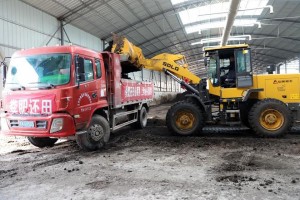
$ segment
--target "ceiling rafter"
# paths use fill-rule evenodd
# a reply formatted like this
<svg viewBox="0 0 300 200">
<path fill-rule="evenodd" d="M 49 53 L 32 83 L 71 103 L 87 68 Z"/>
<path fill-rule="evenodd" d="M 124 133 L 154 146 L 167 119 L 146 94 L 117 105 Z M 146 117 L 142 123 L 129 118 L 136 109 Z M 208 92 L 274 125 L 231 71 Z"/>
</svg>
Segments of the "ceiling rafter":
<svg viewBox="0 0 300 200">
<path fill-rule="evenodd" d="M 179 42 L 166 47 L 157 51 L 155 51 L 150 54 L 145 55 L 147 58 L 148 56 L 151 57 L 153 55 L 157 54 L 157 53 L 165 50 L 175 45 L 181 44 L 184 43 L 189 43 L 194 41 L 196 39 L 187 39 L 189 40 L 181 41 Z M 278 50 L 287 52 L 295 54 L 299 53 L 297 51 L 293 51 L 289 49 L 285 49 L 279 48 L 272 46 L 261 45 L 259 46 L 264 46 L 266 48 L 270 48 Z M 251 46 L 251 43 L 248 44 Z M 300 40 L 295 40 L 298 41 Z M 285 37 L 284 39 L 286 39 Z"/>
<path fill-rule="evenodd" d="M 99 1 L 97 0 L 93 0 L 91 1 L 87 1 L 89 2 L 85 3 L 82 1 L 80 1 L 81 4 L 75 8 L 73 9 L 67 9 L 70 11 L 68 12 L 63 15 L 58 17 L 59 18 L 62 20 L 64 20 L 70 17 L 75 14 L 79 14 L 78 12 L 85 8 L 85 6 L 90 6 Z M 64 5 L 59 2 L 55 0 L 51 0 L 54 2 L 60 5 Z M 83 15 L 81 14 L 80 14 L 81 16 Z"/>
<path fill-rule="evenodd" d="M 253 50 L 255 50 L 256 49 L 252 49 L 252 54 L 253 55 L 254 53 L 260 55 L 266 56 L 271 58 L 274 59 L 279 60 L 281 61 L 285 59 L 285 57 L 278 56 L 274 56 L 263 53 L 255 52 Z M 186 52 L 198 49 L 200 48 L 190 48 L 192 49 L 187 49 L 183 51 L 179 52 L 179 51 L 177 52 L 173 52 L 176 54 L 184 54 Z M 258 45 L 251 45 L 251 47 L 261 47 Z M 201 51 L 197 54 L 200 55 L 204 52 L 202 51 Z M 253 59 L 253 56 L 252 57 Z"/>
<path fill-rule="evenodd" d="M 200 4 L 199 1 L 194 1 L 187 3 L 181 7 L 180 6 L 176 7 L 176 6 L 169 9 L 164 10 L 156 13 L 138 21 L 131 24 L 125 27 L 119 29 L 114 32 L 117 33 L 123 32 L 128 29 L 141 23 L 143 23 L 143 21 L 148 21 L 146 20 L 153 19 L 155 17 L 162 15 L 169 12 L 174 11 L 176 15 L 179 10 L 188 9 L 189 7 L 190 6 L 195 5 L 195 6 Z M 100 39 L 104 40 L 108 40 L 106 39 L 110 38 L 110 35 L 106 35 Z M 202 5 L 205 2 L 201 2 Z"/>
<path fill-rule="evenodd" d="M 166 20 L 165 20 L 167 24 L 168 22 L 168 25 L 171 29 L 173 32 L 173 28 L 172 27 L 166 18 L 165 13 L 161 14 L 164 16 Z M 156 0 L 155 3 L 160 10 L 163 11 L 163 10 L 160 5 Z M 175 34 L 175 36 L 177 39 L 178 40 L 179 40 L 177 36 Z M 187 39 L 185 34 L 184 34 L 186 39 Z M 165 30 L 161 31 L 164 32 L 165 32 Z M 159 40 L 161 41 L 160 38 Z"/>
</svg>

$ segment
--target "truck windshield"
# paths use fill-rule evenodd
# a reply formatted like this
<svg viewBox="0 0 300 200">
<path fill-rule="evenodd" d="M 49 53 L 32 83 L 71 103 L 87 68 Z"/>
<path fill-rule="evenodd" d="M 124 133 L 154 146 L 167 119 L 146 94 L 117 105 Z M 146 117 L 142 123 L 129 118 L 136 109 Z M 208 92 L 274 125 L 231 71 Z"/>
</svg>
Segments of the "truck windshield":
<svg viewBox="0 0 300 200">
<path fill-rule="evenodd" d="M 34 87 L 38 88 L 51 87 L 68 83 L 70 80 L 70 78 L 71 54 L 43 54 L 41 55 L 37 55 L 24 57 L 20 57 L 12 58 L 7 72 L 6 85 L 5 87 L 9 89 L 22 89 Z"/>
</svg>

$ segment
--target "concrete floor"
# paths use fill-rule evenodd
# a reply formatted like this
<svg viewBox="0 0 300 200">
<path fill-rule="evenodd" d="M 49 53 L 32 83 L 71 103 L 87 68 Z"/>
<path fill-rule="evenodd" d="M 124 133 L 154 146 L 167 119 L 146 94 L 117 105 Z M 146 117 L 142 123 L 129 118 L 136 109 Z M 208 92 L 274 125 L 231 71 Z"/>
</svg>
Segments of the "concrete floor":
<svg viewBox="0 0 300 200">
<path fill-rule="evenodd" d="M 0 136 L 0 199 L 119 199 L 273 199 L 300 199 L 300 134 L 295 131 L 280 139 L 269 139 L 257 138 L 251 131 L 244 129 L 234 129 L 230 128 L 222 131 L 206 128 L 202 136 L 184 137 L 172 136 L 165 126 L 163 120 L 170 103 L 151 108 L 149 126 L 143 130 L 133 130 L 129 128 L 125 128 L 113 134 L 109 143 L 105 149 L 95 152 L 84 152 L 80 150 L 74 141 L 61 141 L 52 148 L 39 149 L 30 145 L 25 138 Z"/>
</svg>

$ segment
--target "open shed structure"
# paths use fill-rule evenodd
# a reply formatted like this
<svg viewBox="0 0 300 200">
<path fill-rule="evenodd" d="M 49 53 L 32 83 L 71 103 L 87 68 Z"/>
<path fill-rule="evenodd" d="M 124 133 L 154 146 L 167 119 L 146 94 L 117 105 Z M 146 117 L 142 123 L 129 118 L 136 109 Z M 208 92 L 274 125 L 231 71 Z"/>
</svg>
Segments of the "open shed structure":
<svg viewBox="0 0 300 200">
<path fill-rule="evenodd" d="M 126 0 L 122 1 L 116 0 L 77 0 L 63 1 L 51 0 L 46 2 L 42 1 L 23 0 L 23 2 L 55 17 L 63 26 L 70 24 L 83 30 L 102 40 L 104 45 L 110 40 L 112 32 L 126 37 L 142 49 L 147 57 L 152 57 L 159 53 L 166 52 L 184 54 L 193 72 L 200 76 L 205 75 L 202 52 L 203 47 L 219 45 L 226 26 L 227 16 L 234 13 L 229 29 L 228 38 L 228 44 L 247 43 L 253 50 L 253 62 L 258 73 L 264 73 L 267 66 L 274 65 L 279 66 L 299 56 L 300 48 L 299 17 L 300 2 L 291 0 L 244 0 L 232 1 L 232 6 L 230 0 L 160 0 L 150 1 Z M 72 37 L 67 38 L 68 31 L 60 35 L 67 42 L 72 42 Z M 284 67 L 283 73 L 287 72 Z"/>
</svg>

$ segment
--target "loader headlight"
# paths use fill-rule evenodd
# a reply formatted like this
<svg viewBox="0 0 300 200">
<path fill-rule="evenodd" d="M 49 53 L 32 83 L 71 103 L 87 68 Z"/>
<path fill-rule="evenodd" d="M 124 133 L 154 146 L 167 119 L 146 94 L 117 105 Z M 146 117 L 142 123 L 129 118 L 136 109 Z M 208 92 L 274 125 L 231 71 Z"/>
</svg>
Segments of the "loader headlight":
<svg viewBox="0 0 300 200">
<path fill-rule="evenodd" d="M 63 126 L 63 118 L 56 118 L 54 119 L 53 119 L 50 130 L 50 133 L 58 132 L 58 131 L 62 130 Z"/>
</svg>

